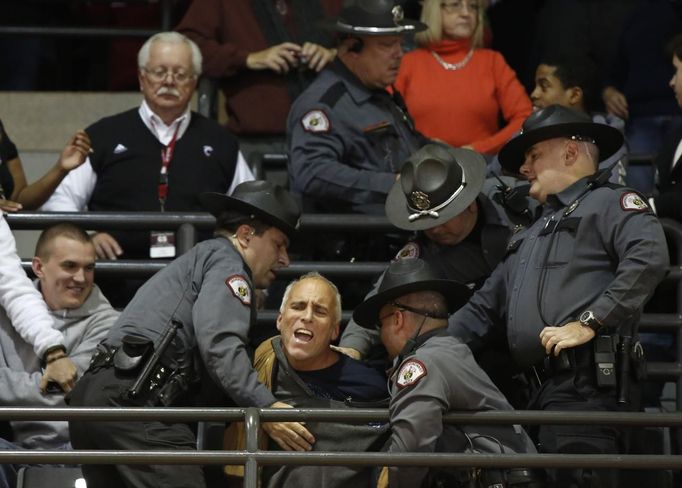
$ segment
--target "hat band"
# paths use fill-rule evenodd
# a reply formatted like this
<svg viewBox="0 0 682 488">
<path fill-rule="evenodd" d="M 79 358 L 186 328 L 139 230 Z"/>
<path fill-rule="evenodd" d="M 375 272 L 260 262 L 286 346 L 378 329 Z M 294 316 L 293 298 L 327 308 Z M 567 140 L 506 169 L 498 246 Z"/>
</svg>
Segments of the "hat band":
<svg viewBox="0 0 682 488">
<path fill-rule="evenodd" d="M 591 143 L 596 145 L 596 141 L 593 139 L 585 136 L 575 135 L 574 135 L 569 137 L 569 139 L 576 141 L 582 142 L 586 142 Z"/>
<path fill-rule="evenodd" d="M 411 25 L 397 25 L 393 27 L 365 27 L 353 26 L 337 20 L 337 26 L 357 33 L 377 34 L 400 33 L 404 31 L 408 31 L 415 30 L 415 26 Z"/>
<path fill-rule="evenodd" d="M 448 199 L 442 203 L 432 208 L 423 210 L 415 209 L 408 204 L 407 206 L 410 211 L 415 212 L 408 216 L 408 220 L 412 222 L 422 217 L 428 216 L 434 218 L 439 218 L 439 211 L 446 207 L 448 205 L 462 192 L 466 185 L 466 179 L 464 171 L 462 171 L 462 180 L 460 185 Z"/>
</svg>

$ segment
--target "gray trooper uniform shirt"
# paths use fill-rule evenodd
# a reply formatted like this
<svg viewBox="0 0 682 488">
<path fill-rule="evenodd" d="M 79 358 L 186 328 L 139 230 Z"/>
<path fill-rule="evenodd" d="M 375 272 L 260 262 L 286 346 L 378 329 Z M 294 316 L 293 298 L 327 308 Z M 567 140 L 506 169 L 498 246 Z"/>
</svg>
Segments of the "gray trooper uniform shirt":
<svg viewBox="0 0 682 488">
<path fill-rule="evenodd" d="M 173 318 L 183 324 L 171 346 L 175 359 L 197 351 L 206 371 L 212 380 L 239 406 L 267 407 L 276 401 L 271 392 L 259 382 L 246 349 L 249 329 L 255 317 L 255 302 L 248 267 L 228 239 L 216 238 L 198 244 L 188 252 L 178 258 L 143 285 L 126 308 L 109 334 L 107 342 L 112 345 L 118 345 L 126 334 L 143 337 L 156 342 Z"/>
<path fill-rule="evenodd" d="M 428 332 L 418 337 L 416 341 L 416 350 L 405 358 L 398 358 L 390 379 L 391 399 L 389 410 L 392 434 L 388 452 L 476 452 L 493 454 L 519 452 L 536 453 L 532 442 L 521 426 L 500 426 L 443 424 L 442 417 L 449 412 L 469 412 L 499 410 L 512 410 L 511 406 L 475 361 L 468 347 L 442 329 Z M 389 468 L 389 479 L 391 488 L 420 487 L 429 468 Z"/>
<path fill-rule="evenodd" d="M 287 135 L 289 147 L 289 174 L 292 191 L 304 196 L 304 200 L 314 202 L 317 210 L 339 212 L 347 211 L 382 215 L 384 202 L 402 164 L 422 143 L 423 138 L 415 132 L 407 115 L 393 100 L 386 90 L 369 90 L 337 59 L 317 77 L 292 105 L 287 124 Z"/>
<path fill-rule="evenodd" d="M 444 279 L 451 279 L 467 285 L 470 289 L 478 289 L 505 255 L 507 243 L 516 225 L 511 221 L 505 208 L 494 199 L 494 195 L 497 191 L 497 179 L 491 178 L 486 181 L 477 199 L 479 215 L 476 227 L 466 239 L 456 245 L 443 245 L 432 241 L 420 232 L 415 239 L 407 243 L 396 255 L 396 259 L 420 258 L 426 261 L 434 270 L 438 270 Z M 378 335 L 375 331 L 359 326 L 352 319 L 344 330 L 340 343 L 341 347 L 348 347 L 358 350 L 362 355 L 367 355 L 372 345 L 379 342 Z M 366 298 L 375 295 L 381 283 L 382 275 Z M 511 178 L 503 177 L 506 184 L 515 185 Z"/>
<path fill-rule="evenodd" d="M 591 310 L 604 327 L 629 332 L 635 327 L 644 304 L 665 274 L 668 263 L 668 252 L 662 227 L 641 196 L 630 189 L 608 184 L 588 190 L 589 178 L 583 178 L 558 194 L 549 196 L 542 215 L 531 227 L 514 235 L 508 245 L 508 254 L 484 285 L 463 308 L 450 318 L 449 332 L 468 341 L 476 336 L 483 337 L 494 327 L 505 327 L 511 353 L 520 367 L 529 367 L 546 356 L 539 337 L 540 332 L 546 325 L 559 326 L 576 320 L 583 311 Z M 542 308 L 541 318 L 538 302 Z"/>
</svg>

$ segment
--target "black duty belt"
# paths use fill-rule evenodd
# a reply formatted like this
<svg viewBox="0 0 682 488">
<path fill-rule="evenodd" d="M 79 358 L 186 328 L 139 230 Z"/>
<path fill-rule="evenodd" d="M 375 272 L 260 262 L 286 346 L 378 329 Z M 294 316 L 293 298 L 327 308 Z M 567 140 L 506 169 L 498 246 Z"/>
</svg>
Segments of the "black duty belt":
<svg viewBox="0 0 682 488">
<path fill-rule="evenodd" d="M 113 346 L 103 343 L 97 346 L 97 350 L 91 359 L 87 372 L 94 373 L 103 369 L 115 368 L 117 375 L 126 379 L 134 380 L 139 374 L 149 357 L 135 366 L 134 368 L 124 369 L 117 367 L 117 354 L 123 354 L 122 346 Z M 143 386 L 142 390 L 137 401 L 141 404 L 157 404 L 156 394 L 165 385 L 176 371 L 160 361 L 153 369 L 150 376 Z"/>
</svg>

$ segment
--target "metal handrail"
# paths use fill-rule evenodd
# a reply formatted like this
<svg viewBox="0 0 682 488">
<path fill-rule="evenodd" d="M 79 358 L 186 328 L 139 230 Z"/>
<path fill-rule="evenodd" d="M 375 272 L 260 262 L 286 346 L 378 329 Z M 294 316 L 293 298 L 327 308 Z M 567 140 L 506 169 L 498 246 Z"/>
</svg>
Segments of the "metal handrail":
<svg viewBox="0 0 682 488">
<path fill-rule="evenodd" d="M 355 278 L 374 279 L 386 269 L 386 262 L 364 262 L 360 263 L 299 261 L 291 263 L 287 268 L 283 268 L 277 271 L 278 277 L 289 279 L 296 278 L 308 272 L 316 271 L 326 276 L 344 278 L 350 277 Z M 170 261 L 148 260 L 102 260 L 95 263 L 97 275 L 135 277 L 149 277 L 166 267 Z M 31 272 L 31 260 L 23 259 L 22 266 L 27 273 Z"/>
<path fill-rule="evenodd" d="M 0 412 L 0 419 L 15 421 L 38 420 L 60 420 L 139 421 L 158 420 L 178 422 L 193 421 L 234 421 L 242 419 L 247 411 L 257 411 L 260 419 L 265 422 L 282 421 L 333 421 L 340 420 L 350 423 L 358 423 L 389 420 L 389 413 L 387 409 L 355 408 L 351 409 L 291 408 L 284 409 L 272 408 L 205 408 L 199 407 L 189 408 L 175 407 L 171 408 L 159 407 L 1 407 Z M 585 412 L 573 411 L 554 411 L 513 410 L 509 411 L 448 412 L 443 417 L 443 422 L 464 425 L 508 425 L 513 424 L 536 425 L 600 425 L 623 426 L 659 426 L 682 427 L 682 412 L 655 413 L 643 412 L 623 412 L 589 411 Z"/>
<path fill-rule="evenodd" d="M 501 468 L 524 467 L 650 469 L 682 469 L 682 456 L 660 455 L 508 454 L 418 453 L 350 452 L 274 452 L 257 450 L 255 442 L 249 442 L 247 451 L 126 451 L 112 450 L 38 451 L 16 450 L 0 451 L 0 463 L 115 464 L 223 464 L 245 464 L 245 488 L 256 488 L 258 465 L 297 465 L 426 466 Z M 46 420 L 62 419 L 79 420 L 118 420 L 135 421 L 152 419 L 169 421 L 208 420 L 232 421 L 245 418 L 247 439 L 257 440 L 259 421 L 300 420 L 339 420 L 351 422 L 388 421 L 387 409 L 344 409 L 168 408 L 121 408 L 99 407 L 69 408 L 32 408 L 0 407 L 0 418 L 15 420 L 37 419 Z M 682 414 L 640 413 L 586 412 L 491 411 L 449 413 L 444 416 L 444 422 L 463 424 L 571 424 L 626 425 L 630 426 L 649 425 L 682 426 Z"/>
<path fill-rule="evenodd" d="M 247 464 L 250 459 L 261 465 L 373 466 L 415 466 L 463 468 L 513 468 L 517 467 L 534 468 L 611 468 L 635 470 L 640 469 L 682 469 L 682 455 L 616 455 L 582 454 L 492 454 L 343 452 L 213 451 L 176 450 L 170 451 L 125 451 L 103 450 L 46 451 L 4 450 L 0 452 L 0 463 L 27 464 L 152 464 L 207 465 Z M 245 488 L 254 488 L 258 485 L 244 482 Z"/>
<path fill-rule="evenodd" d="M 147 230 L 152 228 L 167 229 L 176 229 L 185 224 L 191 224 L 199 230 L 212 230 L 215 225 L 215 218 L 207 213 L 177 212 L 37 212 L 23 211 L 5 215 L 10 227 L 17 230 L 41 230 L 47 226 L 66 221 L 71 222 L 87 229 L 95 228 L 105 230 Z M 385 232 L 398 233 L 402 232 L 394 227 L 385 216 L 350 214 L 303 214 L 300 220 L 300 228 L 302 232 L 336 231 L 371 232 L 381 233 Z"/>
</svg>

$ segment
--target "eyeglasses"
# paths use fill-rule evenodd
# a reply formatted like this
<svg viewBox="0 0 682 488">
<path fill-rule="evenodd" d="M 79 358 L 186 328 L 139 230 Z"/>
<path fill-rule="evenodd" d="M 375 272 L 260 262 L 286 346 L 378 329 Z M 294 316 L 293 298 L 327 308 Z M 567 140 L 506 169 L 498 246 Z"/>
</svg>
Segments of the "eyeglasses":
<svg viewBox="0 0 682 488">
<path fill-rule="evenodd" d="M 383 316 L 380 316 L 378 321 L 375 325 L 376 330 L 379 331 L 381 330 L 383 322 L 385 319 L 391 316 L 395 313 L 395 310 L 394 310 L 389 313 Z M 393 303 L 390 304 L 393 305 Z"/>
<path fill-rule="evenodd" d="M 448 3 L 441 3 L 441 8 L 447 13 L 453 13 L 465 11 L 465 7 L 471 12 L 477 13 L 481 7 L 479 3 L 475 2 L 467 2 L 459 0 L 455 0 Z"/>
<path fill-rule="evenodd" d="M 146 73 L 150 80 L 159 83 L 164 82 L 169 75 L 177 84 L 183 84 L 195 78 L 194 74 L 183 70 L 171 71 L 166 68 L 162 67 L 151 69 L 145 67 L 141 69 Z"/>
<path fill-rule="evenodd" d="M 407 311 L 427 318 L 447 319 L 449 314 L 425 310 L 418 309 L 395 301 L 388 303 L 395 307 L 400 311 L 403 312 Z M 377 330 L 380 330 L 382 326 L 383 320 L 389 317 L 397 311 L 395 310 L 385 315 L 380 317 L 377 324 L 375 324 Z"/>
</svg>

